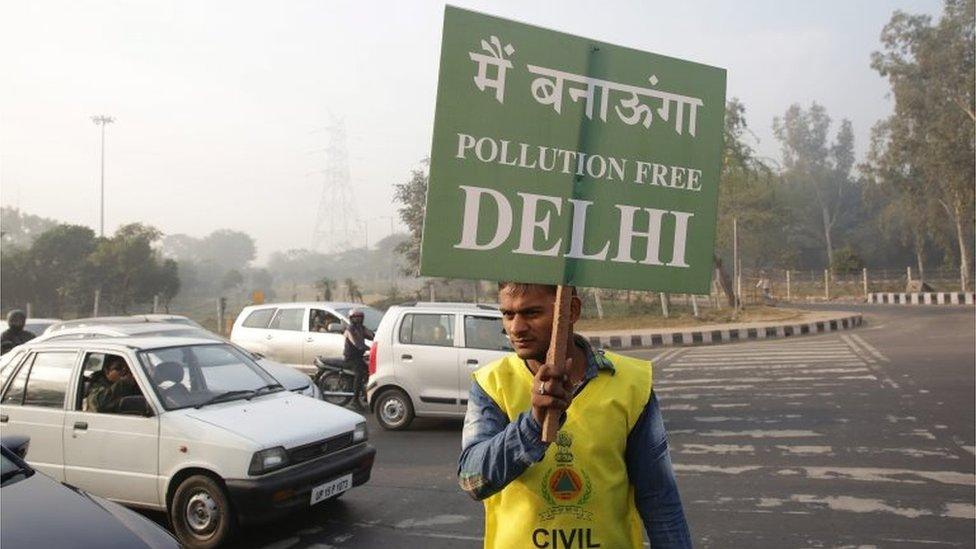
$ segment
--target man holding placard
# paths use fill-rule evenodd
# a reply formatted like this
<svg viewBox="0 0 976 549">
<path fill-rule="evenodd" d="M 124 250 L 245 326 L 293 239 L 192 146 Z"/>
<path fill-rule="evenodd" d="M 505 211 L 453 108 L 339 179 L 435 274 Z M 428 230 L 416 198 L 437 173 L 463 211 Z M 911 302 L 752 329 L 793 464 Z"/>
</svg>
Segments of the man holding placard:
<svg viewBox="0 0 976 549">
<path fill-rule="evenodd" d="M 420 271 L 425 276 L 510 281 L 500 284 L 499 301 L 508 337 L 517 352 L 474 372 L 459 468 L 459 484 L 486 506 L 486 547 L 641 547 L 644 529 L 655 549 L 692 545 L 670 463 L 667 442 L 647 362 L 596 350 L 571 331 L 581 309 L 575 286 L 707 294 L 711 281 L 724 122 L 726 72 L 722 69 L 586 39 L 448 6 L 445 15 Z"/>
<path fill-rule="evenodd" d="M 614 548 L 642 547 L 642 524 L 654 549 L 692 547 L 668 452 L 668 441 L 652 385 L 649 363 L 592 349 L 583 337 L 575 336 L 566 351 L 566 365 L 561 375 L 545 360 L 550 347 L 556 287 L 536 284 L 500 283 L 499 302 L 506 332 L 516 353 L 477 370 L 469 396 L 459 467 L 459 485 L 474 498 L 486 501 L 486 548 L 530 547 L 547 548 L 595 547 Z M 559 410 L 559 431 L 552 446 L 542 440 L 542 427 L 547 410 Z M 569 326 L 579 318 L 581 303 L 575 295 L 570 302 Z"/>
</svg>

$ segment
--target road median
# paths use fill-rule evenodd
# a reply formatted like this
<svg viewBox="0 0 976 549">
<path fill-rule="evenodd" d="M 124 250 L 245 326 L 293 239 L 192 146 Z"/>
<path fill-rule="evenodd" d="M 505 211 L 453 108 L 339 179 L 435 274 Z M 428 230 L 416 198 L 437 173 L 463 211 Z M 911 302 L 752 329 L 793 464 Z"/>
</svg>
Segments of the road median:
<svg viewBox="0 0 976 549">
<path fill-rule="evenodd" d="M 579 330 L 580 334 L 587 338 L 593 345 L 608 349 L 647 348 L 705 345 L 814 335 L 858 327 L 863 324 L 862 314 L 840 311 L 810 311 L 799 318 L 753 322 L 700 324 L 662 328 L 649 328 L 602 330 Z"/>
</svg>

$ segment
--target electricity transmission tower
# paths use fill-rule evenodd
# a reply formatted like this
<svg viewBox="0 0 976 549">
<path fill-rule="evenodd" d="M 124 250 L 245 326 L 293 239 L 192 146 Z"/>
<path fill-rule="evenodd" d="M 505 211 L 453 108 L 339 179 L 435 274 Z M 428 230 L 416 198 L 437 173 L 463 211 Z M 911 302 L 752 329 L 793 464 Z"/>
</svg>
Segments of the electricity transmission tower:
<svg viewBox="0 0 976 549">
<path fill-rule="evenodd" d="M 343 121 L 334 117 L 331 123 L 326 129 L 329 134 L 329 143 L 325 150 L 327 157 L 321 196 L 311 241 L 312 250 L 325 253 L 336 253 L 346 251 L 360 246 L 362 239 L 359 234 L 360 221 L 352 198 L 345 127 Z"/>
</svg>

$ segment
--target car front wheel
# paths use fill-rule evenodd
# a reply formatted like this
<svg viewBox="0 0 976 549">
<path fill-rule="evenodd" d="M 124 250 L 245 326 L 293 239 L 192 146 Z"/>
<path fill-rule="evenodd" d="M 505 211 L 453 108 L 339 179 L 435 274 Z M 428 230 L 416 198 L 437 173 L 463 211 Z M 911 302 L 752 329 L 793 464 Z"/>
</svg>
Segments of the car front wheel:
<svg viewBox="0 0 976 549">
<path fill-rule="evenodd" d="M 414 410 L 409 396 L 401 390 L 397 389 L 388 389 L 381 394 L 375 403 L 375 415 L 380 425 L 387 430 L 402 430 L 407 428 L 414 418 Z"/>
<path fill-rule="evenodd" d="M 174 532 L 183 546 L 192 549 L 209 549 L 218 546 L 230 539 L 236 527 L 236 519 L 225 491 L 214 479 L 203 475 L 193 475 L 182 481 L 174 494 L 169 513 Z"/>
</svg>

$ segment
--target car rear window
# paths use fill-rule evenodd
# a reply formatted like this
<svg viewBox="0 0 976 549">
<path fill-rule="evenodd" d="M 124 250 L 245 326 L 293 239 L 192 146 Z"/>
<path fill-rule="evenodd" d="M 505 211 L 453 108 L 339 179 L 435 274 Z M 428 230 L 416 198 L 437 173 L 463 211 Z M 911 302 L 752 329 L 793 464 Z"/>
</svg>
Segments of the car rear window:
<svg viewBox="0 0 976 549">
<path fill-rule="evenodd" d="M 244 327 L 255 328 L 266 328 L 276 309 L 274 308 L 265 308 L 252 311 L 244 321 L 242 324 Z"/>
<path fill-rule="evenodd" d="M 510 343 L 504 331 L 501 318 L 495 317 L 465 316 L 464 322 L 465 338 L 465 348 L 505 351 L 512 351 Z"/>
<path fill-rule="evenodd" d="M 406 314 L 401 324 L 399 339 L 401 343 L 420 345 L 443 346 L 453 346 L 454 314 Z"/>
<path fill-rule="evenodd" d="M 300 331 L 302 330 L 302 322 L 304 315 L 304 308 L 290 308 L 288 309 L 279 309 L 277 313 L 270 323 L 269 328 L 274 329 Z"/>
</svg>

